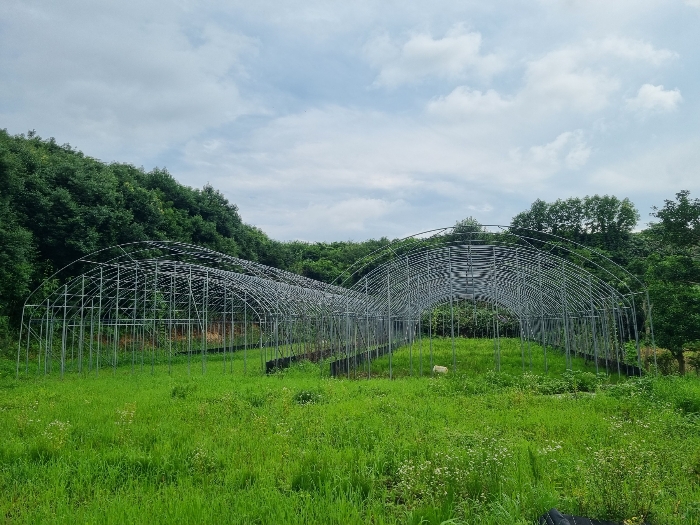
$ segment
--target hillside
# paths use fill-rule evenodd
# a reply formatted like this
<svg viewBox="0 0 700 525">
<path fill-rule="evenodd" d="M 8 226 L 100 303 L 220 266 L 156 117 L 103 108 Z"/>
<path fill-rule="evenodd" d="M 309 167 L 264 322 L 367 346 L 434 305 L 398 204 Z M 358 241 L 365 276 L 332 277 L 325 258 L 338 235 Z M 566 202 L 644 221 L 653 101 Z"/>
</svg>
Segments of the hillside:
<svg viewBox="0 0 700 525">
<path fill-rule="evenodd" d="M 128 164 L 100 162 L 67 145 L 58 145 L 54 139 L 45 140 L 34 134 L 12 136 L 0 129 L 0 316 L 10 316 L 15 324 L 26 295 L 46 277 L 79 257 L 112 245 L 147 240 L 173 240 L 205 246 L 223 253 L 291 271 L 325 281 L 332 281 L 344 268 L 388 241 L 383 239 L 360 243 L 346 242 L 323 243 L 283 242 L 272 240 L 259 229 L 244 223 L 235 204 L 230 203 L 220 192 L 210 186 L 194 189 L 178 183 L 167 170 L 157 168 L 148 172 Z"/>
</svg>

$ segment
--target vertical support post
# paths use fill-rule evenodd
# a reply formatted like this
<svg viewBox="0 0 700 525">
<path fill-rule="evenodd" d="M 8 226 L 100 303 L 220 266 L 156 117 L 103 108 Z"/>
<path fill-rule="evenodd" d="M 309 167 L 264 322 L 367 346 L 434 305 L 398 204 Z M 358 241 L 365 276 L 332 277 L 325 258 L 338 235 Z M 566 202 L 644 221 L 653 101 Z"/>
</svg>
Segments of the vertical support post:
<svg viewBox="0 0 700 525">
<path fill-rule="evenodd" d="M 353 325 L 354 329 L 354 349 L 353 353 L 354 359 L 354 378 L 357 379 L 357 353 L 358 355 L 357 349 L 358 351 L 357 344 L 357 335 L 358 329 L 357 316 L 355 316 Z"/>
<path fill-rule="evenodd" d="M 278 321 L 278 313 L 276 313 L 274 319 L 274 326 L 275 348 L 275 366 L 278 367 L 279 357 L 279 344 Z"/>
<path fill-rule="evenodd" d="M 223 373 L 226 374 L 226 335 L 227 323 L 226 325 L 227 317 L 227 309 L 228 301 L 227 288 L 224 283 L 223 320 L 222 324 L 223 328 L 222 346 L 223 350 Z M 233 321 L 233 314 L 231 317 Z"/>
<path fill-rule="evenodd" d="M 449 277 L 450 297 L 450 304 L 451 326 L 451 339 L 452 351 L 453 363 L 452 361 L 453 368 L 456 372 L 456 354 L 455 345 L 454 322 L 454 308 L 453 285 L 452 258 L 451 255 L 451 247 L 448 247 L 449 270 L 448 279 Z"/>
<path fill-rule="evenodd" d="M 349 296 L 346 295 L 346 305 L 345 328 L 345 343 L 346 363 L 346 367 L 347 377 L 349 380 L 350 374 L 350 358 L 349 351 L 350 337 L 349 314 Z"/>
<path fill-rule="evenodd" d="M 422 343 L 422 318 L 423 312 L 421 311 L 417 313 L 418 317 L 418 326 L 419 348 L 419 377 L 422 377 L 423 373 L 423 356 L 422 352 L 423 348 Z"/>
<path fill-rule="evenodd" d="M 116 374 L 117 356 L 118 347 L 119 341 L 119 304 L 120 282 L 120 270 L 121 266 L 117 264 L 116 288 L 116 292 L 114 314 L 114 331 L 113 354 L 113 374 Z"/>
<path fill-rule="evenodd" d="M 637 361 L 640 371 L 641 376 L 642 363 L 641 358 L 641 351 L 639 342 L 639 338 L 637 322 L 636 304 L 634 294 L 632 294 L 632 322 L 634 330 L 635 342 L 637 354 Z"/>
<path fill-rule="evenodd" d="M 599 373 L 597 335 L 596 331 L 595 314 L 592 291 L 592 278 L 589 274 L 588 278 L 589 290 L 590 309 L 591 319 L 592 335 L 594 350 L 594 355 L 596 370 L 596 374 Z"/>
<path fill-rule="evenodd" d="M 474 329 L 476 338 L 477 309 L 476 305 L 475 280 L 474 275 L 472 253 L 471 249 L 472 243 L 472 233 L 470 233 L 470 237 L 468 247 L 468 259 L 469 269 L 471 276 L 471 287 L 473 307 Z"/>
<path fill-rule="evenodd" d="M 647 306 L 648 311 L 648 315 L 650 330 L 651 339 L 653 350 L 655 370 L 655 375 L 659 375 L 658 374 L 657 353 L 654 334 L 652 316 L 652 308 L 649 297 L 648 289 L 645 289 Z"/>
<path fill-rule="evenodd" d="M 608 315 L 607 311 L 606 300 L 601 298 L 602 305 L 602 309 L 600 312 L 601 334 L 603 345 L 603 349 L 605 356 L 606 371 L 606 375 L 609 375 L 609 364 L 611 352 L 610 351 L 610 343 L 608 323 Z"/>
<path fill-rule="evenodd" d="M 188 376 L 191 372 L 192 341 L 192 300 L 193 296 L 192 281 L 192 269 L 190 266 L 188 277 L 188 344 Z"/>
<path fill-rule="evenodd" d="M 206 370 L 207 338 L 208 334 L 208 305 L 209 299 L 208 288 L 209 286 L 208 269 L 205 273 L 204 289 L 203 293 L 204 297 L 203 303 L 202 322 L 202 348 L 201 352 L 202 364 L 202 373 L 204 374 Z"/>
<path fill-rule="evenodd" d="M 174 299 L 175 287 L 174 270 L 172 270 L 171 276 L 170 295 L 169 299 L 168 326 L 169 353 L 168 370 L 169 376 L 172 372 L 172 351 L 173 329 L 173 303 Z"/>
<path fill-rule="evenodd" d="M 493 279 L 492 279 L 494 291 L 493 307 L 494 319 L 493 327 L 494 329 L 494 336 L 496 364 L 496 368 L 497 372 L 500 372 L 500 325 L 498 317 L 498 287 L 496 271 L 496 261 L 495 246 L 492 246 L 493 262 Z"/>
<path fill-rule="evenodd" d="M 620 364 L 620 351 L 618 339 L 619 331 L 619 323 L 618 312 L 614 302 L 614 298 L 611 294 L 612 323 L 613 325 L 613 340 L 617 365 L 618 373 L 618 377 L 622 376 L 621 375 Z"/>
<path fill-rule="evenodd" d="M 542 276 L 541 255 L 538 251 L 537 257 L 538 261 L 538 279 L 539 295 L 541 326 L 541 330 L 542 344 L 544 357 L 545 373 L 548 373 L 547 351 L 546 346 L 546 330 L 544 314 L 544 306 L 543 287 Z"/>
<path fill-rule="evenodd" d="M 26 361 L 25 362 L 25 375 L 29 376 L 28 375 L 29 371 L 29 352 L 31 333 L 31 325 L 32 319 L 30 318 L 27 324 L 27 335 L 26 350 L 25 357 Z M 25 321 L 24 320 L 24 305 L 23 308 L 23 313 L 21 322 Z M 20 335 L 20 342 L 21 340 L 21 334 Z M 41 325 L 41 320 L 40 323 Z M 21 332 L 21 328 L 20 331 Z"/>
<path fill-rule="evenodd" d="M 389 362 L 389 374 L 391 380 L 392 378 L 392 340 L 391 342 L 392 332 L 391 302 L 390 283 L 390 266 L 387 266 L 387 296 L 388 318 L 387 326 L 388 334 L 388 340 Z"/>
<path fill-rule="evenodd" d="M 407 280 L 406 291 L 408 310 L 409 314 L 409 318 L 412 318 L 411 299 L 410 278 L 410 271 L 409 260 L 408 255 L 405 257 L 406 261 L 406 274 Z M 410 370 L 410 376 L 413 377 L 413 338 L 411 335 L 410 342 L 409 354 Z M 410 319 L 411 329 L 413 329 L 412 319 Z"/>
<path fill-rule="evenodd" d="M 63 307 L 64 313 L 63 317 L 62 334 L 61 359 L 61 379 L 64 375 L 66 352 L 67 324 L 67 283 L 64 286 L 64 303 Z"/>
<path fill-rule="evenodd" d="M 94 303 L 94 297 L 92 297 L 90 307 L 90 329 L 89 352 L 89 359 L 88 372 L 92 372 L 93 351 L 94 329 L 94 310 L 95 312 Z M 47 300 L 47 333 L 48 331 L 48 298 Z M 45 359 L 46 361 L 46 354 Z"/>
<path fill-rule="evenodd" d="M 565 264 L 562 259 L 561 273 L 562 273 L 561 295 L 562 299 L 562 318 L 564 334 L 564 341 L 565 345 L 567 369 L 571 369 L 571 362 L 570 347 L 568 329 L 568 305 L 566 289 L 566 281 Z"/>
<path fill-rule="evenodd" d="M 137 331 L 136 325 L 137 319 L 137 311 L 138 289 L 138 265 L 135 270 L 134 291 L 134 297 L 132 317 L 132 375 L 135 367 L 135 354 Z"/>
<path fill-rule="evenodd" d="M 264 374 L 265 372 L 264 362 L 263 357 L 263 347 L 262 326 L 262 322 L 263 324 L 262 318 L 259 314 L 258 316 L 259 328 L 259 348 L 261 368 L 261 373 Z"/>
<path fill-rule="evenodd" d="M 524 327 L 523 321 L 524 315 L 524 304 L 526 295 L 524 292 L 524 276 L 520 262 L 519 251 L 516 247 L 516 264 L 520 282 L 518 296 L 519 294 L 519 325 L 520 337 L 521 357 L 522 371 L 525 372 L 524 351 L 524 333 L 523 335 Z"/>
<path fill-rule="evenodd" d="M 83 362 L 84 338 L 84 311 L 85 289 L 85 274 L 82 275 L 81 290 L 80 319 L 79 341 L 78 356 L 78 370 L 80 374 L 82 374 Z"/>
<path fill-rule="evenodd" d="M 23 305 L 19 336 L 18 347 L 16 367 L 16 380 L 19 380 L 19 370 L 21 353 L 22 343 L 22 333 L 24 326 L 25 305 L 24 307 Z"/>
<path fill-rule="evenodd" d="M 42 314 L 40 320 L 39 318 L 40 326 L 38 343 L 37 364 L 37 375 L 39 375 L 41 370 L 42 346 L 44 346 L 44 315 Z M 23 306 L 22 323 L 24 319 L 24 308 Z M 21 328 L 20 331 L 20 337 L 19 341 L 21 342 Z"/>
<path fill-rule="evenodd" d="M 53 352 L 54 334 L 54 330 L 56 326 L 56 319 L 54 309 L 51 305 L 51 313 L 50 318 L 48 322 L 48 328 L 50 332 L 47 329 L 47 334 L 49 334 L 49 355 L 52 361 L 44 360 L 44 368 L 47 368 L 46 373 L 50 373 L 53 366 Z M 48 306 L 49 302 L 47 298 L 46 303 Z M 46 366 L 47 361 L 48 363 L 48 369 Z"/>
<path fill-rule="evenodd" d="M 369 317 L 368 310 L 369 306 L 368 285 L 368 278 L 369 277 L 365 276 L 365 310 L 366 318 L 365 327 L 366 341 L 367 357 L 366 357 L 368 365 L 368 379 L 370 379 L 371 371 L 370 341 L 369 336 Z"/>
<path fill-rule="evenodd" d="M 157 281 L 158 277 L 158 262 L 156 261 L 155 265 L 155 269 L 153 287 L 153 325 L 151 361 L 151 374 L 154 374 L 155 357 L 156 347 L 158 342 L 157 335 L 157 323 L 156 319 L 157 313 L 157 293 L 158 285 Z"/>
<path fill-rule="evenodd" d="M 426 274 L 428 281 L 428 304 L 430 308 L 429 315 L 429 350 L 430 364 L 431 376 L 434 375 L 433 354 L 432 329 L 433 312 L 434 310 L 432 300 L 432 283 L 430 275 L 430 264 L 429 255 L 426 251 L 426 262 L 427 270 Z"/>
</svg>

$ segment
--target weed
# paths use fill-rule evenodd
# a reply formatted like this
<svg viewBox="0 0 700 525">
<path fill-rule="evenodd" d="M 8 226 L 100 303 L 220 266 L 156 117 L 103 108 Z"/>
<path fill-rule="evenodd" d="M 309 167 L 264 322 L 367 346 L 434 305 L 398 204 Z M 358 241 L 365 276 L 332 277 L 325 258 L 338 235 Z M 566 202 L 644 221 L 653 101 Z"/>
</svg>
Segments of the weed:
<svg viewBox="0 0 700 525">
<path fill-rule="evenodd" d="M 296 403 L 300 405 L 319 403 L 322 399 L 320 392 L 308 390 L 300 390 L 295 394 L 293 398 Z"/>
<path fill-rule="evenodd" d="M 542 354 L 533 344 L 533 367 L 522 360 L 519 340 L 501 339 L 501 372 L 494 372 L 493 341 L 465 340 L 456 341 L 457 367 L 446 377 L 430 377 L 428 346 L 423 345 L 423 378 L 419 377 L 420 354 L 407 348 L 395 349 L 392 358 L 393 381 L 388 379 L 388 355 L 372 362 L 372 380 L 328 379 L 315 364 L 299 363 L 275 377 L 251 372 L 260 355 L 249 349 L 246 375 L 242 355 L 235 353 L 223 374 L 214 355 L 205 374 L 188 373 L 187 360 L 173 364 L 170 376 L 166 365 L 156 365 L 155 374 L 131 372 L 129 367 L 95 377 L 42 377 L 2 384 L 3 399 L 0 405 L 0 515 L 14 523 L 145 523 L 438 523 L 529 524 L 551 506 L 600 519 L 630 520 L 643 518 L 650 524 L 700 523 L 700 380 L 693 375 L 622 379 L 595 374 L 595 366 L 573 358 L 574 371 L 567 371 L 564 355 L 548 350 L 548 373 L 544 373 Z M 433 340 L 433 362 L 452 363 L 451 340 Z"/>
<path fill-rule="evenodd" d="M 179 399 L 185 399 L 191 394 L 195 392 L 197 388 L 197 384 L 186 383 L 188 384 L 178 384 L 174 386 L 171 390 L 171 397 Z"/>
</svg>

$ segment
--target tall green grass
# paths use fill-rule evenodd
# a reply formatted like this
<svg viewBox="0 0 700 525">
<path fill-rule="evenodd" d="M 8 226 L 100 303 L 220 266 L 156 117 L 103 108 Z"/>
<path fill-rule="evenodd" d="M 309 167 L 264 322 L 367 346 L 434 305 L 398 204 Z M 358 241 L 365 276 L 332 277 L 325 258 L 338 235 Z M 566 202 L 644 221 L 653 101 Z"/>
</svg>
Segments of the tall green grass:
<svg viewBox="0 0 700 525">
<path fill-rule="evenodd" d="M 565 356 L 559 350 L 547 348 L 546 354 L 541 345 L 534 343 L 522 342 L 518 339 L 501 339 L 497 343 L 490 339 L 455 338 L 454 346 L 451 338 L 436 337 L 431 340 L 427 339 L 417 340 L 394 351 L 391 357 L 392 377 L 400 378 L 410 376 L 431 376 L 433 365 L 446 366 L 451 374 L 482 374 L 496 370 L 513 375 L 529 372 L 557 377 L 567 369 Z M 371 362 L 371 366 L 365 363 L 358 367 L 358 373 L 364 377 L 375 375 L 382 377 L 389 377 L 389 355 L 384 356 Z M 595 362 L 572 356 L 573 369 L 596 373 Z M 604 365 L 597 370 L 603 374 L 606 370 Z"/>
<path fill-rule="evenodd" d="M 154 374 L 125 366 L 83 378 L 71 373 L 14 381 L 14 363 L 4 362 L 0 391 L 0 518 L 11 523 L 382 523 L 529 523 L 553 505 L 564 511 L 615 520 L 643 517 L 650 523 L 700 523 L 700 383 L 694 378 L 646 378 L 617 381 L 574 359 L 574 370 L 566 371 L 563 356 L 555 352 L 548 353 L 549 374 L 534 360 L 531 373 L 527 353 L 524 372 L 519 340 L 502 340 L 501 373 L 494 372 L 493 341 L 457 340 L 457 368 L 453 369 L 451 340 L 434 340 L 434 363 L 451 367 L 447 376 L 431 377 L 424 360 L 424 377 L 417 377 L 416 347 L 399 349 L 392 355 L 393 380 L 388 380 L 388 355 L 372 363 L 372 380 L 329 379 L 327 368 L 304 362 L 267 377 L 259 373 L 259 355 L 249 352 L 247 376 L 243 374 L 241 354 L 236 355 L 232 373 L 217 356 L 208 360 L 205 373 L 186 362 L 155 366 Z"/>
</svg>

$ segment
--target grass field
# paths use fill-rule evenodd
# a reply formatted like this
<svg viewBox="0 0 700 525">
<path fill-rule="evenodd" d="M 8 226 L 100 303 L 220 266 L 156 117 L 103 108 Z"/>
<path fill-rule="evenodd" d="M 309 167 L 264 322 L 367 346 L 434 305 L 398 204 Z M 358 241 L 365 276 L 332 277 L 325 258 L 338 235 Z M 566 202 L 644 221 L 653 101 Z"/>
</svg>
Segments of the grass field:
<svg viewBox="0 0 700 525">
<path fill-rule="evenodd" d="M 176 362 L 169 376 L 167 365 L 132 373 L 129 365 L 101 372 L 99 377 L 53 376 L 15 381 L 13 361 L 3 361 L 0 391 L 0 520 L 9 523 L 443 523 L 515 524 L 532 522 L 553 505 L 563 511 L 622 521 L 643 517 L 653 524 L 700 523 L 700 381 L 694 377 L 637 378 L 625 381 L 595 375 L 589 366 L 574 359 L 575 371 L 565 371 L 563 355 L 548 354 L 549 374 L 543 374 L 541 349 L 532 344 L 533 366 L 523 373 L 519 339 L 501 341 L 501 373 L 495 373 L 492 340 L 457 340 L 457 368 L 443 377 L 429 377 L 428 347 L 423 342 L 424 378 L 412 377 L 408 347 L 395 352 L 392 362 L 394 380 L 388 380 L 388 357 L 372 363 L 373 380 L 332 379 L 308 362 L 269 376 L 259 375 L 259 353 L 249 352 L 248 375 L 243 377 L 242 355 L 236 355 L 234 370 L 225 374 L 219 358 L 209 358 L 206 375 L 194 365 L 189 376 L 186 362 Z M 452 367 L 451 340 L 433 340 L 433 363 Z M 418 372 L 418 347 L 413 348 L 414 377 Z"/>
</svg>

